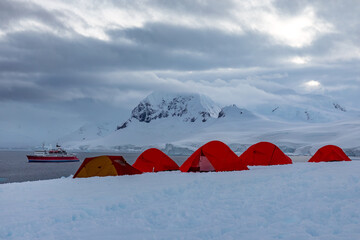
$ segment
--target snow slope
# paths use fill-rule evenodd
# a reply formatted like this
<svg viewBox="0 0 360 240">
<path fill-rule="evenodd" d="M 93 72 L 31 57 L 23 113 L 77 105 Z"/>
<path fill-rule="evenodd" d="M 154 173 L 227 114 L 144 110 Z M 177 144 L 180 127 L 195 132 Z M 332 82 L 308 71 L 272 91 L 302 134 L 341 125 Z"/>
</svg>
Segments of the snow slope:
<svg viewBox="0 0 360 240">
<path fill-rule="evenodd" d="M 305 240 L 311 239 L 324 240 L 339 240 L 360 239 L 360 161 L 346 162 L 318 163 L 297 163 L 290 165 L 262 167 L 252 167 L 250 171 L 207 173 L 183 173 L 177 172 L 149 173 L 140 175 L 81 179 L 66 178 L 33 182 L 5 184 L 0 185 L 0 239 L 8 240 L 35 239 L 95 239 L 207 239 L 237 239 L 258 240 L 288 239 Z"/>
<path fill-rule="evenodd" d="M 142 151 L 150 147 L 157 147 L 162 149 L 169 154 L 188 154 L 207 142 L 215 139 L 223 141 L 231 147 L 235 152 L 242 152 L 249 146 L 260 141 L 270 141 L 277 145 L 288 154 L 307 155 L 312 155 L 319 147 L 329 144 L 334 144 L 344 148 L 347 153 L 353 156 L 360 156 L 360 121 L 345 121 L 325 123 L 290 123 L 265 120 L 261 118 L 256 118 L 251 120 L 228 117 L 230 118 L 226 118 L 211 119 L 205 125 L 201 122 L 189 124 L 180 120 L 176 121 L 163 120 L 159 121 L 154 121 L 151 125 L 146 123 L 135 122 L 129 127 L 113 133 L 105 137 L 90 141 L 68 143 L 67 148 L 71 147 L 81 149 L 107 149 L 112 150 L 116 149 L 123 152 Z M 171 151 L 176 148 L 176 152 Z"/>
</svg>

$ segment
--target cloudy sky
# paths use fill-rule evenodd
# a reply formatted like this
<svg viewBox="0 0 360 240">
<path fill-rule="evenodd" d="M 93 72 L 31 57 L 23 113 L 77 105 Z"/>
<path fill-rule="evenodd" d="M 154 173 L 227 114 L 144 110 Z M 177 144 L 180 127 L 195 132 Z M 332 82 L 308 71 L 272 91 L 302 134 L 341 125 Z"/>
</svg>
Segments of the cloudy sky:
<svg viewBox="0 0 360 240">
<path fill-rule="evenodd" d="M 250 1 L 186 0 L 177 1 L 161 0 L 118 1 L 68 0 L 0 0 L 0 129 L 43 137 L 62 133 L 76 129 L 86 121 L 123 120 L 129 116 L 129 111 L 143 98 L 154 90 L 171 91 L 196 91 L 204 93 L 223 105 L 234 103 L 245 108 L 271 101 L 279 101 L 282 97 L 277 92 L 292 90 L 302 94 L 311 93 L 331 96 L 346 106 L 357 107 L 360 100 L 360 0 L 321 0 L 317 1 L 297 0 L 254 0 Z"/>
</svg>

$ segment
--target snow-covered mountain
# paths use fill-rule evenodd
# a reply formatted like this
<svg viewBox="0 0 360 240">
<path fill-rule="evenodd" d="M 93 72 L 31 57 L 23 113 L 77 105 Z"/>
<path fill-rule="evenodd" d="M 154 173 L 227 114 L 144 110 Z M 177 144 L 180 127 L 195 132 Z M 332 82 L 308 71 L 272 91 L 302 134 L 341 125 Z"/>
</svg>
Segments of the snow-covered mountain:
<svg viewBox="0 0 360 240">
<path fill-rule="evenodd" d="M 290 122 L 308 122 L 315 123 L 328 122 L 354 118 L 355 117 L 360 115 L 358 111 L 349 110 L 337 102 L 332 98 L 320 95 L 310 94 L 286 95 L 282 93 L 285 100 L 278 102 L 272 102 L 256 106 L 253 110 L 254 111 L 273 120 L 280 120 Z"/>
<path fill-rule="evenodd" d="M 205 122 L 211 118 L 217 118 L 221 110 L 219 106 L 214 103 L 210 98 L 204 95 L 196 94 L 172 94 L 159 92 L 155 92 L 148 96 L 143 100 L 132 110 L 131 117 L 124 123 L 117 127 L 118 130 L 125 128 L 134 121 L 149 123 L 157 119 L 176 118 L 180 118 L 184 122 L 199 122 L 197 121 Z"/>
<path fill-rule="evenodd" d="M 141 146 L 149 146 L 153 144 L 164 144 L 183 139 L 204 129 L 219 122 L 234 121 L 240 120 L 244 121 L 257 118 L 259 117 L 245 109 L 238 108 L 236 105 L 229 106 L 222 108 L 205 95 L 186 93 L 168 93 L 156 92 L 151 94 L 144 99 L 132 110 L 130 118 L 117 126 L 117 130 L 113 130 L 103 131 L 104 135 L 100 138 L 95 134 L 101 126 L 97 125 L 87 126 L 81 128 L 75 132 L 63 138 L 61 142 L 68 147 L 76 146 L 82 149 L 92 148 L 101 149 L 110 145 L 117 149 L 124 149 L 124 145 Z"/>
<path fill-rule="evenodd" d="M 104 122 L 102 123 L 87 123 L 85 124 L 75 131 L 68 134 L 58 139 L 54 140 L 54 142 L 60 142 L 60 143 L 72 141 L 79 141 L 79 142 L 91 140 L 106 136 L 115 131 L 116 129 L 117 124 L 114 122 Z"/>
<path fill-rule="evenodd" d="M 149 147 L 158 147 L 164 149 L 167 153 L 187 154 L 206 142 L 215 139 L 224 141 L 236 151 L 242 151 L 251 144 L 261 141 L 270 141 L 278 145 L 288 153 L 301 154 L 311 154 L 317 147 L 327 144 L 336 144 L 360 155 L 360 136 L 353 131 L 360 130 L 359 112 L 349 110 L 329 98 L 318 96 L 304 96 L 301 101 L 282 103 L 269 103 L 259 106 L 252 111 L 232 105 L 221 108 L 208 97 L 198 94 L 163 93 L 155 92 L 144 99 L 133 109 L 128 120 L 119 124 L 107 128 L 97 125 L 84 127 L 67 137 L 64 145 L 69 148 L 82 149 L 103 149 L 125 151 L 141 151 Z"/>
</svg>

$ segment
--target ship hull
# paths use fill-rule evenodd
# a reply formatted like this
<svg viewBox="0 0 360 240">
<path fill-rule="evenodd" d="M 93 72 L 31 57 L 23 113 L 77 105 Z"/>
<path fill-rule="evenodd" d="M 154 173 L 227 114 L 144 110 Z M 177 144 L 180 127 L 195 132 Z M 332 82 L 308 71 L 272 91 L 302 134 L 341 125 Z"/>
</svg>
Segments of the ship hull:
<svg viewBox="0 0 360 240">
<path fill-rule="evenodd" d="M 28 161 L 29 162 L 77 162 L 80 160 L 75 156 L 39 156 L 27 155 Z"/>
</svg>

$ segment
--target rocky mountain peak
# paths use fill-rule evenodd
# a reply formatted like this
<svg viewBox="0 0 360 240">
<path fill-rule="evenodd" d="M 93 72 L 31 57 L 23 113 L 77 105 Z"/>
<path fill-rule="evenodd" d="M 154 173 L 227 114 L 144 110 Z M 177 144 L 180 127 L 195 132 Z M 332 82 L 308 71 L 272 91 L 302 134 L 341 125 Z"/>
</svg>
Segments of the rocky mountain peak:
<svg viewBox="0 0 360 240">
<path fill-rule="evenodd" d="M 193 94 L 185 93 L 181 94 L 177 93 L 176 94 L 156 92 L 151 94 L 141 101 L 132 111 L 131 116 L 127 121 L 117 128 L 118 129 L 126 128 L 130 122 L 135 120 L 142 122 L 149 123 L 157 119 L 174 118 L 181 118 L 185 122 L 206 122 L 210 118 L 217 118 L 219 113 L 222 110 L 209 98 L 200 94 Z"/>
<path fill-rule="evenodd" d="M 337 103 L 333 103 L 334 108 L 341 111 L 346 112 L 346 109 L 339 104 Z"/>
</svg>

